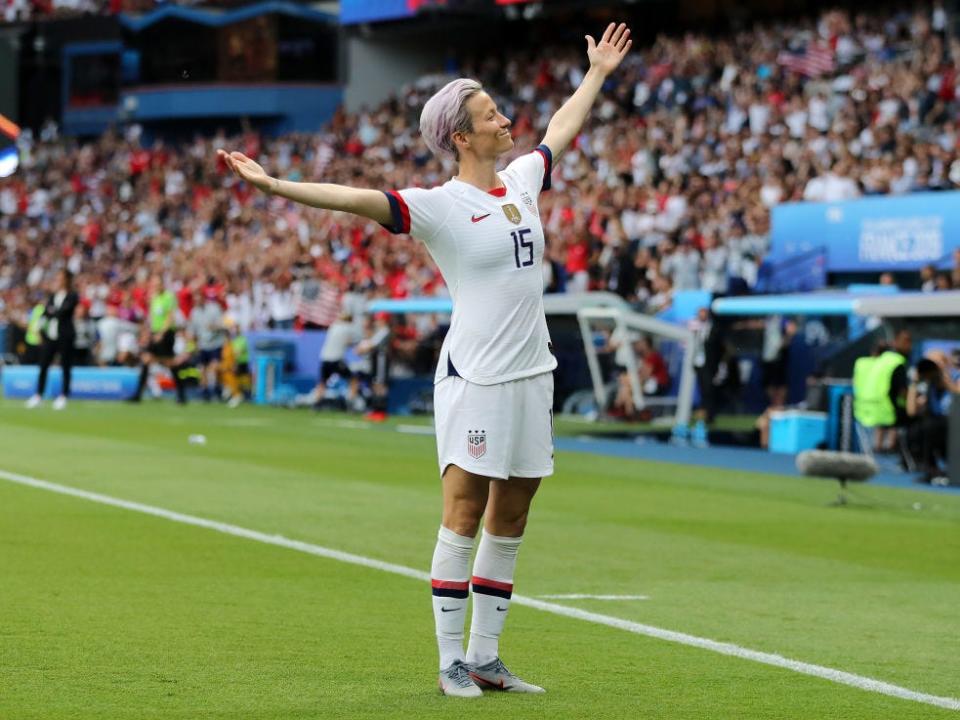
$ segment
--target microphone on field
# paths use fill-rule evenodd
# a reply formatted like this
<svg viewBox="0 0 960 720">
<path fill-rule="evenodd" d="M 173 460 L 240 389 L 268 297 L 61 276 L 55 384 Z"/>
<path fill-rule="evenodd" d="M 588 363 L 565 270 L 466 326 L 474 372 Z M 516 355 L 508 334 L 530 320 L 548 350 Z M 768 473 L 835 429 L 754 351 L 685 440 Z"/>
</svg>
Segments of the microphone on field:
<svg viewBox="0 0 960 720">
<path fill-rule="evenodd" d="M 840 491 L 838 499 L 830 505 L 837 506 L 844 506 L 848 504 L 846 493 L 847 482 L 864 482 L 874 476 L 878 471 L 878 466 L 873 458 L 865 455 L 847 452 L 820 450 L 807 450 L 797 455 L 796 466 L 803 475 L 838 479 L 840 483 Z"/>
<path fill-rule="evenodd" d="M 878 471 L 878 467 L 874 459 L 862 454 L 846 452 L 821 450 L 807 450 L 798 454 L 796 458 L 797 469 L 804 475 L 831 478 L 844 481 L 863 482 L 874 476 Z"/>
</svg>

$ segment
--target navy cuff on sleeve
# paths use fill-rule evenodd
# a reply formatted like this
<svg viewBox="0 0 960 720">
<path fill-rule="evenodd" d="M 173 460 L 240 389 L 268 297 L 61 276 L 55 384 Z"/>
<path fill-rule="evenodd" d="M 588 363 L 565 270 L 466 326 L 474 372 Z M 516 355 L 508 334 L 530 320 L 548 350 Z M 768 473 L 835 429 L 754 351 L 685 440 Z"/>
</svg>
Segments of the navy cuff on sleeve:
<svg viewBox="0 0 960 720">
<path fill-rule="evenodd" d="M 384 192 L 388 200 L 390 206 L 392 221 L 390 225 L 381 223 L 382 227 L 393 233 L 403 233 L 407 231 L 403 228 L 402 212 L 400 204 L 394 192 Z"/>
<path fill-rule="evenodd" d="M 545 170 L 541 192 L 546 191 L 551 189 L 551 177 L 553 160 L 550 148 L 544 144 L 540 144 L 535 149 L 535 151 L 540 152 L 543 157 L 545 165 Z"/>
</svg>

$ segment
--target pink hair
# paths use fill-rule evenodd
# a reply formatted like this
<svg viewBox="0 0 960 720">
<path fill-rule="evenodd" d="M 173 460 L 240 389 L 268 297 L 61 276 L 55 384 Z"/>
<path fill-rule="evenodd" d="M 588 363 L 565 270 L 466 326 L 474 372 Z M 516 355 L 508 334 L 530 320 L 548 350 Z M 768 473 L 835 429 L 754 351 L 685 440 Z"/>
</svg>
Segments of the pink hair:
<svg viewBox="0 0 960 720">
<path fill-rule="evenodd" d="M 459 155 L 452 138 L 455 132 L 470 132 L 472 128 L 472 118 L 466 106 L 468 100 L 483 89 L 481 84 L 474 79 L 460 78 L 450 82 L 437 92 L 425 103 L 420 118 L 420 130 L 423 140 L 434 155 L 451 154 L 459 161 Z"/>
</svg>

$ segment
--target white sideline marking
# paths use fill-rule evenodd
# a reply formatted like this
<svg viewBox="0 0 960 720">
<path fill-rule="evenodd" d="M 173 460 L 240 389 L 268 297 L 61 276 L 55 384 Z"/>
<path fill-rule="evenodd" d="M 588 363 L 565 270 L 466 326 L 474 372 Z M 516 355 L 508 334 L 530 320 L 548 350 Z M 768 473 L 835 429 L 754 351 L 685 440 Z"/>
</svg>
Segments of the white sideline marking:
<svg viewBox="0 0 960 720">
<path fill-rule="evenodd" d="M 323 418 L 316 418 L 312 420 L 312 424 L 322 426 L 331 427 L 338 427 L 342 428 L 367 430 L 371 429 L 370 423 L 362 421 L 352 420 L 335 420 Z"/>
<path fill-rule="evenodd" d="M 753 650 L 736 645 L 660 628 L 515 594 L 511 600 L 516 604 L 629 632 L 786 669 L 864 690 L 952 710 L 960 710 L 960 699 L 931 695 L 852 673 L 790 659 L 780 655 Z M 168 510 L 158 507 L 125 500 L 0 470 L 0 479 L 23 485 L 132 511 L 314 555 L 400 575 L 425 582 L 431 580 L 428 573 L 403 566 L 287 538 L 280 535 L 272 535 L 230 524 Z"/>
<path fill-rule="evenodd" d="M 546 595 L 539 595 L 538 598 L 543 599 L 572 600 L 588 599 L 595 600 L 613 601 L 628 600 L 646 600 L 650 597 L 646 595 L 620 595 L 598 594 L 550 594 Z"/>
<path fill-rule="evenodd" d="M 266 418 L 258 418 L 252 417 L 244 418 L 231 418 L 215 421 L 215 424 L 231 427 L 262 427 L 274 424 L 274 420 Z"/>
<path fill-rule="evenodd" d="M 418 425 L 400 424 L 395 427 L 396 431 L 403 433 L 421 435 L 435 435 L 435 431 L 432 426 Z"/>
</svg>

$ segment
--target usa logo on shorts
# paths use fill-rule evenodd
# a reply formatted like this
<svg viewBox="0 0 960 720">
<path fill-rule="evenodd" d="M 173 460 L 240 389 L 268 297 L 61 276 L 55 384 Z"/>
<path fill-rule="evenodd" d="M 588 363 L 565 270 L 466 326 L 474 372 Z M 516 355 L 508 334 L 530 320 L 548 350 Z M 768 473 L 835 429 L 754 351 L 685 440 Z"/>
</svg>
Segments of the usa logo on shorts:
<svg viewBox="0 0 960 720">
<path fill-rule="evenodd" d="M 484 455 L 486 451 L 486 439 L 485 430 L 473 431 L 468 429 L 467 440 L 467 447 L 470 457 L 474 459 L 478 459 Z"/>
</svg>

